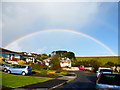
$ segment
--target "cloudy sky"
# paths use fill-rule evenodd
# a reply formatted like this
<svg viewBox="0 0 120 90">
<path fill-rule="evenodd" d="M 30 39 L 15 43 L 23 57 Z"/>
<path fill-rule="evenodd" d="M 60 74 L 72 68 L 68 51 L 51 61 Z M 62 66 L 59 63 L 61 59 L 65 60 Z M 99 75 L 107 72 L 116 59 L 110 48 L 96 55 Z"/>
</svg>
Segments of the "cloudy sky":
<svg viewBox="0 0 120 90">
<path fill-rule="evenodd" d="M 74 52 L 77 56 L 100 56 L 113 55 L 117 55 L 118 53 L 118 3 L 116 2 L 63 2 L 4 2 L 0 5 L 2 5 L 2 47 L 15 51 L 23 51 L 27 52 L 44 53 L 48 54 L 55 50 L 65 50 Z M 78 33 L 73 33 L 73 32 L 77 32 Z M 1 21 L 0 24 L 1 26 Z"/>
</svg>

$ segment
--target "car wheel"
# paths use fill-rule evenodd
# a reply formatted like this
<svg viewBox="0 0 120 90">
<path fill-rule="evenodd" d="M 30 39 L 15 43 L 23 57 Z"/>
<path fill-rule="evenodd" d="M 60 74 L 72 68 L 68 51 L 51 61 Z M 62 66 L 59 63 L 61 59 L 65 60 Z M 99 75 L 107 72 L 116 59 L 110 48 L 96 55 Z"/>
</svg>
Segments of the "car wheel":
<svg viewBox="0 0 120 90">
<path fill-rule="evenodd" d="M 27 74 L 24 72 L 22 72 L 22 75 L 25 76 Z"/>
<path fill-rule="evenodd" d="M 10 70 L 7 71 L 10 75 L 11 71 Z"/>
<path fill-rule="evenodd" d="M 7 72 L 7 69 L 5 67 L 4 72 Z"/>
</svg>

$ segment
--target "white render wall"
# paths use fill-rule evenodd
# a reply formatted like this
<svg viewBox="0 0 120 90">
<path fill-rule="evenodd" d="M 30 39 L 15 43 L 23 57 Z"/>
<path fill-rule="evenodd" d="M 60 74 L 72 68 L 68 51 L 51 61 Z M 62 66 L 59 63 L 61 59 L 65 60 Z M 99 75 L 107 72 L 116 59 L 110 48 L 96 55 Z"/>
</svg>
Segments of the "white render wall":
<svg viewBox="0 0 120 90">
<path fill-rule="evenodd" d="M 62 63 L 61 61 L 60 66 L 63 67 L 67 67 L 65 66 L 70 67 L 71 67 L 71 62 L 69 63 Z"/>
</svg>

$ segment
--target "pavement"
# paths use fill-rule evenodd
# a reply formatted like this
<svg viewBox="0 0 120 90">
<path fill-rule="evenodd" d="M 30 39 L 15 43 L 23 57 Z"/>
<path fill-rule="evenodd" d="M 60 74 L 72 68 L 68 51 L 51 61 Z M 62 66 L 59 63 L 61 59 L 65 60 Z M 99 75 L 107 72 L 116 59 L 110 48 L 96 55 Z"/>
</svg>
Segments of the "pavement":
<svg viewBox="0 0 120 90">
<path fill-rule="evenodd" d="M 17 88 L 2 87 L 2 90 L 14 90 L 12 89 L 19 90 L 25 90 L 23 89 L 31 90 L 32 88 L 32 90 L 36 89 L 41 90 L 48 90 L 49 89 L 50 90 L 58 87 L 69 82 L 74 80 L 76 77 L 77 76 L 73 73 L 71 73 L 66 76 L 62 76 L 52 75 L 40 74 L 36 73 L 36 74 L 31 75 L 34 76 L 43 77 L 50 78 L 54 78 L 51 80 L 47 81 L 38 83 L 25 86 Z"/>
</svg>

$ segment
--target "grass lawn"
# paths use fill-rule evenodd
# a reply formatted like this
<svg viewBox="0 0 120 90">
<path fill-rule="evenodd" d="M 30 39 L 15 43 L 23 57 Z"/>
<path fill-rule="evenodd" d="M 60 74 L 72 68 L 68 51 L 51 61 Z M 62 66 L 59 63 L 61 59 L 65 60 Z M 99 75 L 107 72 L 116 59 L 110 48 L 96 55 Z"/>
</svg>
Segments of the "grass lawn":
<svg viewBox="0 0 120 90">
<path fill-rule="evenodd" d="M 0 72 L 0 75 L 2 73 L 2 86 L 10 87 L 15 88 L 27 85 L 36 83 L 40 82 L 44 82 L 48 80 L 51 80 L 51 78 L 35 77 L 36 76 L 24 76 L 20 75 L 8 74 L 3 72 Z"/>
<path fill-rule="evenodd" d="M 101 62 L 102 65 L 106 64 L 108 62 L 112 62 L 116 64 L 120 64 L 120 62 L 119 57 L 76 57 L 76 60 L 79 61 L 83 61 L 96 60 L 99 62 Z"/>
</svg>

